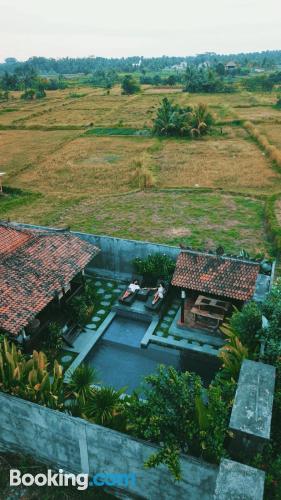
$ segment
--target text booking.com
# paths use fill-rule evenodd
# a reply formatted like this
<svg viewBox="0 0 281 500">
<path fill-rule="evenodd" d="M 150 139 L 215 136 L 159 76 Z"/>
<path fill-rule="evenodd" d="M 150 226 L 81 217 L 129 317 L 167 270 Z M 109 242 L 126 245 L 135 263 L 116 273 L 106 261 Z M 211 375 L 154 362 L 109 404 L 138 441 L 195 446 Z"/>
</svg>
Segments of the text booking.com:
<svg viewBox="0 0 281 500">
<path fill-rule="evenodd" d="M 78 474 L 67 473 L 61 468 L 58 472 L 48 469 L 46 473 L 30 474 L 32 473 L 23 473 L 17 469 L 10 469 L 10 486 L 19 486 L 21 485 L 26 487 L 33 486 L 38 486 L 63 487 L 72 486 L 77 488 L 77 490 L 85 490 L 90 486 L 99 487 L 105 486 L 112 487 L 121 487 L 136 486 L 136 473 L 96 473 L 92 478 L 87 474 L 82 473 Z"/>
</svg>

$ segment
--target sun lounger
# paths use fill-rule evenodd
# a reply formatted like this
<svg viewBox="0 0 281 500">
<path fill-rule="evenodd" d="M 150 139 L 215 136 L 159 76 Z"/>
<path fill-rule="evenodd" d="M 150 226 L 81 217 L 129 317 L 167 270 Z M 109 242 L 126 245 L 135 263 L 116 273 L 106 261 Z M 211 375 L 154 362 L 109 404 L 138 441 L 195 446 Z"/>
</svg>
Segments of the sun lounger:
<svg viewBox="0 0 281 500">
<path fill-rule="evenodd" d="M 124 298 L 123 299 L 124 292 L 120 295 L 118 299 L 121 304 L 127 305 L 131 305 L 133 303 L 137 296 L 139 291 L 137 289 L 135 292 L 130 294 L 128 297 Z"/>
</svg>

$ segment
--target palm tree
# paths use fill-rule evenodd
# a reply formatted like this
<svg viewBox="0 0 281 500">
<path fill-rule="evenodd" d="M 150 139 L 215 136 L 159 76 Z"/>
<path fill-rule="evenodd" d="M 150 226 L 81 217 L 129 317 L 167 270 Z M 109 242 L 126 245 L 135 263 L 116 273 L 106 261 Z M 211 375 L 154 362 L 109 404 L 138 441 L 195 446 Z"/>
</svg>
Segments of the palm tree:
<svg viewBox="0 0 281 500">
<path fill-rule="evenodd" d="M 87 398 L 91 396 L 93 390 L 92 386 L 97 382 L 97 373 L 95 369 L 90 366 L 86 364 L 82 364 L 77 367 L 75 371 L 72 373 L 71 378 L 68 384 L 69 394 L 68 392 L 67 397 L 74 396 L 79 403 L 83 406 L 87 403 Z"/>
<path fill-rule="evenodd" d="M 208 109 L 207 105 L 202 103 L 199 103 L 193 110 L 193 111 L 190 115 L 192 128 L 191 129 L 191 135 L 193 136 L 195 135 L 200 136 L 207 132 L 209 128 L 212 124 L 213 122 L 213 118 L 211 114 Z"/>
<path fill-rule="evenodd" d="M 87 418 L 97 424 L 102 425 L 120 430 L 125 427 L 124 402 L 120 397 L 124 393 L 126 388 L 122 388 L 116 392 L 112 387 L 102 387 L 98 390 L 91 393 L 87 399 L 84 409 L 84 413 Z"/>
</svg>

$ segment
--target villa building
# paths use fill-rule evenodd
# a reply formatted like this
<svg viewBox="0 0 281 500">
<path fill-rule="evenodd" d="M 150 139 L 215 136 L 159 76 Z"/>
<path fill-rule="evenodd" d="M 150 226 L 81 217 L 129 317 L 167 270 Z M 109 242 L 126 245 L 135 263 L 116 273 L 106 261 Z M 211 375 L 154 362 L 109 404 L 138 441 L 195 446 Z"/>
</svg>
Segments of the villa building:
<svg viewBox="0 0 281 500">
<path fill-rule="evenodd" d="M 66 231 L 57 231 L 53 232 L 33 229 L 24 229 L 8 223 L 0 223 L 0 273 L 1 277 L 0 288 L 0 330 L 18 338 L 25 335 L 25 331 L 40 312 L 50 303 L 56 299 L 60 300 L 71 288 L 73 279 L 83 272 L 86 265 L 98 254 L 99 250 L 96 246 L 77 237 Z"/>
</svg>

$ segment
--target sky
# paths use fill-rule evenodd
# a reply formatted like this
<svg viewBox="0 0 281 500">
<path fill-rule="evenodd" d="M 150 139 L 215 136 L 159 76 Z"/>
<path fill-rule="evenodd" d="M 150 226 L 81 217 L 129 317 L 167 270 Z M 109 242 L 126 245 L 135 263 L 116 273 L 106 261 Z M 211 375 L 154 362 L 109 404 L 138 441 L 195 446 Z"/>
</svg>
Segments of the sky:
<svg viewBox="0 0 281 500">
<path fill-rule="evenodd" d="M 171 55 L 185 56 L 212 51 L 218 53 L 232 53 L 281 49 L 281 0 L 137 0 L 0 0 L 0 61 L 8 57 L 15 57 L 21 61 L 33 56 L 41 56 L 58 58 L 65 57 L 81 57 L 93 55 L 107 57 L 118 57 L 136 55 L 148 57 L 152 56 Z"/>
</svg>

